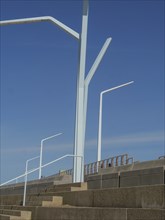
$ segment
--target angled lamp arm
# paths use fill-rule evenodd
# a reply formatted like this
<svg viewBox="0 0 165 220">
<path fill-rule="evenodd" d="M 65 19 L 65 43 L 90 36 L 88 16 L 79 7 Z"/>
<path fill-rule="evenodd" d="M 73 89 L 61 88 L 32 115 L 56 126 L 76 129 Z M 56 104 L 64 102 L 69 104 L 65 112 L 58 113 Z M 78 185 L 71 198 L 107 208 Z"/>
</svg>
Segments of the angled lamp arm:
<svg viewBox="0 0 165 220">
<path fill-rule="evenodd" d="M 0 26 L 4 25 L 17 24 L 21 24 L 37 22 L 49 21 L 51 22 L 69 34 L 75 38 L 79 40 L 79 33 L 78 33 L 61 22 L 54 18 L 50 16 L 41 16 L 43 17 L 39 17 L 25 18 L 20 19 L 8 20 L 0 21 Z"/>
<path fill-rule="evenodd" d="M 104 44 L 98 55 L 95 60 L 85 80 L 85 85 L 87 86 L 90 82 L 99 65 L 101 61 L 109 46 L 112 40 L 111 36 L 110 38 L 107 39 Z"/>
<path fill-rule="evenodd" d="M 107 38 L 107 39 L 102 47 L 102 48 L 99 53 L 94 62 L 87 76 L 86 77 L 84 84 L 85 89 L 84 92 L 84 129 L 83 127 L 84 131 L 83 134 L 84 136 L 84 140 L 83 140 L 85 143 L 85 138 L 86 122 L 87 107 L 88 97 L 88 88 L 89 84 L 97 69 L 103 58 L 103 57 L 107 50 L 112 40 L 111 36 L 110 38 Z"/>
</svg>

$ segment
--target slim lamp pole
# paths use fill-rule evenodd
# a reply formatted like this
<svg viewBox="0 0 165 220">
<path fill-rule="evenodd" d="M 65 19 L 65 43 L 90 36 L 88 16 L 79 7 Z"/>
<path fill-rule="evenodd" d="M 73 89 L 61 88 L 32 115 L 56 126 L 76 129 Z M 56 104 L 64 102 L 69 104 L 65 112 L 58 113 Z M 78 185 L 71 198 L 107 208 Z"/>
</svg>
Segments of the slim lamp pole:
<svg viewBox="0 0 165 220">
<path fill-rule="evenodd" d="M 50 136 L 41 140 L 40 154 L 40 158 L 39 171 L 39 179 L 41 179 L 42 166 L 42 162 L 43 150 L 43 142 L 47 140 L 51 139 L 58 136 L 62 135 L 62 133 L 57 133 L 57 134 Z"/>
<path fill-rule="evenodd" d="M 134 81 L 130 81 L 130 82 L 123 84 L 120 85 L 109 89 L 105 90 L 100 93 L 100 100 L 99 115 L 99 120 L 98 135 L 98 145 L 97 160 L 98 162 L 101 161 L 101 150 L 102 134 L 102 108 L 103 94 L 107 93 L 125 86 L 127 86 L 133 83 L 134 83 Z"/>
<path fill-rule="evenodd" d="M 23 206 L 25 206 L 26 200 L 26 193 L 27 183 L 27 179 L 28 165 L 29 161 L 35 160 L 36 159 L 40 157 L 38 156 L 27 160 L 26 163 L 25 175 L 26 174 L 25 176 L 24 189 L 23 204 Z"/>
</svg>

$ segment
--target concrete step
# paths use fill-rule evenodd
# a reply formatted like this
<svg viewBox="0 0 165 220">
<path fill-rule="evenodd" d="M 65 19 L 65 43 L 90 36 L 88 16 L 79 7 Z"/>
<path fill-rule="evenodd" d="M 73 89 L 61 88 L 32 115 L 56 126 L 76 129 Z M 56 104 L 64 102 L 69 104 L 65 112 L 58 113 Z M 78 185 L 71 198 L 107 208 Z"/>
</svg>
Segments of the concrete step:
<svg viewBox="0 0 165 220">
<path fill-rule="evenodd" d="M 7 212 L 7 210 L 12 211 L 14 210 L 17 211 L 15 210 L 20 211 L 24 211 L 32 213 L 31 214 L 31 218 L 30 217 L 28 217 L 33 220 L 34 219 L 34 215 L 36 210 L 36 207 L 30 206 L 24 206 L 10 205 L 0 205 L 0 209 L 6 210 Z M 20 217 L 22 218 L 21 215 Z M 39 220 L 38 218 L 37 220 Z"/>
<path fill-rule="evenodd" d="M 63 220 L 61 219 L 70 220 L 122 220 L 164 220 L 165 218 L 165 209 L 145 208 L 119 208 L 97 207 L 81 207 L 63 206 L 61 207 L 39 207 L 33 208 L 33 212 L 32 219 L 35 220 Z M 28 209 L 26 210 L 32 209 L 32 207 L 27 207 L 15 206 L 14 209 L 23 210 Z M 2 220 L 12 220 L 9 218 L 0 218 Z M 23 220 L 19 218 L 14 220 Z M 12 208 L 9 206 L 5 207 L 8 208 Z"/>
<path fill-rule="evenodd" d="M 51 192 L 49 193 L 53 192 L 55 193 L 62 192 L 66 192 L 77 191 L 88 190 L 86 188 L 80 187 L 66 187 L 64 188 L 53 188 L 49 189 L 44 193 L 48 193 Z"/>
<path fill-rule="evenodd" d="M 21 217 L 17 216 L 12 216 L 8 215 L 0 214 L 0 220 L 25 220 Z"/>
<path fill-rule="evenodd" d="M 10 216 L 8 215 L 6 215 L 0 214 L 0 220 L 10 220 Z"/>
<path fill-rule="evenodd" d="M 87 190 L 87 185 L 86 181 L 85 183 L 81 183 L 82 182 L 78 183 L 72 183 L 68 184 L 54 185 L 54 186 L 47 189 L 47 192 L 61 192 L 76 191 Z"/>
<path fill-rule="evenodd" d="M 78 191 L 87 190 L 87 183 L 81 183 L 75 184 L 71 183 L 73 184 L 58 185 L 55 185 L 51 187 L 47 188 L 47 190 L 45 190 L 45 193 L 49 193 L 49 192 L 51 193 L 52 192 L 56 193 L 61 192 L 65 192 Z"/>
<path fill-rule="evenodd" d="M 68 220 L 72 219 L 73 220 L 164 220 L 165 214 L 165 210 L 161 209 L 136 209 L 116 208 L 103 208 L 79 207 L 58 207 L 54 208 L 44 207 L 38 207 L 37 212 L 36 218 L 33 220 L 55 220 L 53 219 L 59 220 L 63 219 Z"/>
<path fill-rule="evenodd" d="M 79 191 L 65 192 L 51 192 L 38 195 L 34 194 L 35 195 L 27 195 L 26 204 L 28 206 L 41 206 L 43 201 L 52 201 L 52 196 L 62 196 L 64 205 L 66 204 L 74 206 L 95 207 L 103 207 L 138 208 L 165 208 L 164 196 L 165 194 L 165 185 L 154 185 L 152 186 L 147 186 L 120 188 L 115 188 L 96 190 Z M 5 196 L 0 196 L 1 201 L 1 205 L 19 205 L 21 200 L 23 199 L 22 197 L 16 198 L 18 197 L 13 195 L 9 197 L 1 199 Z"/>
<path fill-rule="evenodd" d="M 26 204 L 26 206 L 42 206 L 42 201 L 46 201 L 51 202 L 54 195 L 54 194 L 51 193 L 51 195 L 43 195 L 45 194 L 39 195 L 32 195 L 29 197 L 27 197 Z"/>
<path fill-rule="evenodd" d="M 55 185 L 40 191 L 40 193 L 36 193 L 36 192 L 32 194 L 27 193 L 27 198 L 26 200 L 28 205 L 41 205 L 41 202 L 37 202 L 41 200 L 40 196 L 52 196 L 56 194 L 57 193 L 63 192 L 80 191 L 87 190 L 87 183 L 73 183 L 69 184 Z M 12 194 L 8 195 L 8 194 L 6 195 L 1 195 L 0 198 L 0 204 L 3 205 L 22 205 L 23 201 L 23 195 L 16 195 Z M 47 200 L 46 198 L 45 200 Z"/>
<path fill-rule="evenodd" d="M 77 183 L 72 183 L 64 184 L 60 184 L 58 185 L 54 184 L 54 187 L 58 188 L 62 188 L 67 186 L 68 187 L 87 187 L 87 182 L 79 182 Z"/>
<path fill-rule="evenodd" d="M 121 188 L 114 188 L 98 190 L 89 190 L 85 191 L 73 192 L 58 193 L 58 195 L 63 196 L 63 204 L 66 204 L 74 206 L 93 207 L 102 207 L 123 208 L 165 208 L 164 196 L 165 194 L 165 185 L 155 185 L 153 186 L 148 186 Z"/>
<path fill-rule="evenodd" d="M 5 215 L 10 216 L 10 220 L 11 219 L 18 217 L 18 219 L 25 220 L 31 220 L 31 212 L 29 211 L 16 210 L 10 209 L 0 209 L 0 213 L 1 215 Z"/>
<path fill-rule="evenodd" d="M 42 201 L 42 206 L 45 207 L 56 207 L 64 205 L 63 204 L 63 197 L 61 196 L 53 196 L 52 199 L 52 201 Z"/>
<path fill-rule="evenodd" d="M 18 216 L 10 215 L 0 214 L 0 220 L 27 220 L 27 218 L 21 217 L 23 216 Z M 32 220 L 30 219 L 32 218 L 28 219 L 29 220 Z"/>
</svg>

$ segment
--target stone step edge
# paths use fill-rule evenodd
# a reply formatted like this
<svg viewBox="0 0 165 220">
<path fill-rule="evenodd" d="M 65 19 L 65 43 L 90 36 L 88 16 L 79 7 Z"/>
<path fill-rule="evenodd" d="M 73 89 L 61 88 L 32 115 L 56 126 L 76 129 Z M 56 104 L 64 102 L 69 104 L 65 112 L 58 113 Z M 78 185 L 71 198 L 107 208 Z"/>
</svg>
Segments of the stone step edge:
<svg viewBox="0 0 165 220">
<path fill-rule="evenodd" d="M 8 209 L 4 209 L 0 209 L 3 213 L 3 211 L 4 210 L 4 212 L 12 212 L 9 214 L 2 213 L 0 214 L 5 215 L 14 216 L 21 217 L 21 219 L 26 220 L 31 220 L 31 211 L 21 210 Z M 12 213 L 13 211 L 13 215 Z"/>
<path fill-rule="evenodd" d="M 5 219 L 6 220 L 27 220 L 25 219 L 20 216 L 14 216 L 2 214 L 0 214 L 0 217 L 4 217 Z"/>
<path fill-rule="evenodd" d="M 52 196 L 52 201 L 42 201 L 42 207 L 53 207 L 62 206 L 63 204 L 63 197 L 61 196 Z"/>
</svg>

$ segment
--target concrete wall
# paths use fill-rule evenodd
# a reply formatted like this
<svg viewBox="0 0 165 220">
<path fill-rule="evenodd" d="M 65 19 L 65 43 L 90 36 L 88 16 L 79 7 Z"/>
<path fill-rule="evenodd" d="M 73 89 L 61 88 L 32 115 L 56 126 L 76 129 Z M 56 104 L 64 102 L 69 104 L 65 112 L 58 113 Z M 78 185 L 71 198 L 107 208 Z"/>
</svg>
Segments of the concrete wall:
<svg viewBox="0 0 165 220">
<path fill-rule="evenodd" d="M 148 169 L 138 170 L 123 172 L 120 173 L 120 187 L 137 186 L 144 185 L 148 185 L 163 184 L 164 182 L 164 167 L 158 167 L 156 168 L 152 168 Z"/>
<path fill-rule="evenodd" d="M 128 171 L 136 170 L 147 169 L 159 167 L 161 167 L 165 166 L 165 158 L 161 159 L 148 161 L 140 162 L 139 161 L 135 162 L 132 164 L 125 165 L 113 167 L 109 167 L 102 169 L 103 168 L 99 168 L 99 174 L 102 175 L 100 174 L 114 173 Z"/>
<path fill-rule="evenodd" d="M 2 187 L 0 190 L 0 195 L 5 195 L 18 194 L 23 195 L 24 189 L 24 184 L 22 183 L 23 184 L 18 184 L 17 186 L 17 184 L 9 186 Z M 40 193 L 45 191 L 52 186 L 53 186 L 53 182 L 42 183 L 41 181 L 41 183 L 29 184 L 27 184 L 27 193 Z"/>
<path fill-rule="evenodd" d="M 59 208 L 61 207 L 55 208 L 49 208 L 37 207 L 35 211 L 35 214 L 33 220 L 63 220 L 61 219 L 70 220 L 164 220 L 165 214 L 165 210 L 157 209 L 135 209 L 115 208 L 89 208 L 83 207 L 79 208 L 73 207 L 67 207 Z"/>
<path fill-rule="evenodd" d="M 119 175 L 118 173 L 114 173 L 114 174 L 96 175 L 90 176 L 87 178 L 88 189 L 93 189 L 110 188 L 119 187 Z"/>
<path fill-rule="evenodd" d="M 88 189 L 98 189 L 105 188 L 120 187 L 139 186 L 147 185 L 164 184 L 165 182 L 165 174 L 164 176 L 165 171 L 165 167 L 164 166 L 162 167 L 153 168 L 137 170 L 129 171 L 117 172 L 119 173 L 100 174 L 87 177 Z"/>
<path fill-rule="evenodd" d="M 126 217 L 126 209 L 118 209 L 100 208 L 102 209 L 94 208 L 68 208 L 70 207 L 62 208 L 58 208 L 54 209 L 44 208 L 38 207 L 34 220 L 39 220 L 37 219 L 44 220 L 55 220 L 53 219 L 59 220 L 63 219 L 68 220 L 127 220 Z M 44 219 L 43 217 L 44 215 Z"/>
<path fill-rule="evenodd" d="M 54 188 L 54 186 L 59 185 L 71 183 L 72 179 L 73 178 L 69 175 L 62 175 L 64 176 L 59 176 L 55 178 L 55 177 L 40 179 L 42 180 L 29 181 L 27 184 L 27 193 L 31 194 L 34 193 L 42 193 L 47 191 L 51 188 Z M 4 195 L 19 194 L 23 195 L 24 189 L 24 183 L 20 183 L 16 184 L 8 185 L 0 187 L 0 195 Z"/>
<path fill-rule="evenodd" d="M 0 195 L 0 205 L 22 205 L 23 203 L 23 196 L 19 195 L 10 195 L 6 196 L 4 195 Z"/>
</svg>

